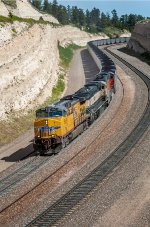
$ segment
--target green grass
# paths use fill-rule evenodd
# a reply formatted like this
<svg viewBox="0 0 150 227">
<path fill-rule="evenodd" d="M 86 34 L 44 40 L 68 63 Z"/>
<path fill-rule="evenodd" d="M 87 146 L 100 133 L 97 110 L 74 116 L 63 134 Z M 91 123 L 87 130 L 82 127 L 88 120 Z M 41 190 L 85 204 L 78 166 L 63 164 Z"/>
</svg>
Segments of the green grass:
<svg viewBox="0 0 150 227">
<path fill-rule="evenodd" d="M 51 22 L 43 20 L 40 16 L 39 20 L 37 20 L 30 18 L 24 18 L 18 17 L 14 15 L 10 14 L 10 15 L 9 17 L 5 17 L 0 15 L 0 22 L 5 23 L 3 22 L 13 23 L 14 21 L 23 22 L 29 23 L 30 25 L 37 24 L 46 24 L 44 25 L 48 24 L 52 26 L 53 27 L 58 27 L 61 25 Z"/>
<path fill-rule="evenodd" d="M 64 76 L 62 75 L 60 75 L 58 80 L 56 86 L 53 87 L 52 92 L 52 96 L 47 99 L 42 105 L 43 106 L 45 106 L 58 100 L 59 100 L 60 96 L 64 90 L 65 88 Z"/>
<path fill-rule="evenodd" d="M 23 115 L 22 113 L 23 111 L 13 113 L 9 115 L 9 119 L 6 121 L 0 121 L 0 128 L 4 129 L 0 131 L 0 146 L 1 146 L 12 141 L 20 135 L 24 133 L 32 127 L 35 117 L 35 111 L 40 108 L 56 101 L 59 100 L 60 96 L 64 90 L 65 89 L 64 74 L 60 74 L 56 86 L 54 86 L 52 90 L 52 95 L 42 104 L 43 105 L 37 106 L 33 109 L 27 112 L 27 113 Z M 59 46 L 59 50 L 61 63 L 61 67 L 64 66 L 64 72 L 69 66 L 69 64 L 73 56 L 73 51 L 81 47 L 79 47 L 79 46 L 72 44 L 65 48 Z"/>
<path fill-rule="evenodd" d="M 17 33 L 16 29 L 14 28 L 11 29 L 13 33 Z"/>
<path fill-rule="evenodd" d="M 6 26 L 2 23 L 0 23 L 0 26 L 2 27 Z"/>
<path fill-rule="evenodd" d="M 21 134 L 32 128 L 35 117 L 35 111 L 43 106 L 45 106 L 58 100 L 61 94 L 64 90 L 65 87 L 64 76 L 62 75 L 61 74 L 56 85 L 53 89 L 52 92 L 52 96 L 47 99 L 42 105 L 36 107 L 28 112 L 27 114 L 23 115 L 22 116 L 22 111 L 20 112 L 10 114 L 9 118 L 6 122 L 6 120 L 0 121 L 0 127 L 4 130 L 0 130 L 0 146 L 12 141 L 16 138 Z"/>
<path fill-rule="evenodd" d="M 101 31 L 111 38 L 116 37 L 120 37 L 120 35 L 124 32 L 122 30 L 115 27 L 107 27 L 105 28 Z"/>
<path fill-rule="evenodd" d="M 59 46 L 59 53 L 61 61 L 61 65 L 64 69 L 68 68 L 71 61 L 73 57 L 74 50 L 76 50 L 82 47 L 79 46 L 74 44 L 70 44 L 69 46 L 65 47 Z"/>
</svg>

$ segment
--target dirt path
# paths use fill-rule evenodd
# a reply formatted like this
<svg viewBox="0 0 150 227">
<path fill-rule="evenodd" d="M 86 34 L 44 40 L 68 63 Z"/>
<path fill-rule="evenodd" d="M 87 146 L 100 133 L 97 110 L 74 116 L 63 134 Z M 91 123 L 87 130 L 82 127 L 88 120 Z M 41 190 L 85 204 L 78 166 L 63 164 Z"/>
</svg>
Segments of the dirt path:
<svg viewBox="0 0 150 227">
<path fill-rule="evenodd" d="M 82 63 L 81 54 L 82 50 L 77 50 L 75 53 L 70 65 L 70 68 L 68 74 L 68 81 L 67 88 L 65 94 L 65 95 L 69 95 L 72 94 L 79 89 L 85 84 L 85 79 L 83 67 Z"/>
<path fill-rule="evenodd" d="M 68 73 L 68 83 L 67 88 L 64 95 L 68 95 L 73 93 L 82 87 L 87 79 L 89 80 L 89 72 L 93 71 L 92 72 L 92 76 L 98 73 L 98 69 L 91 57 L 86 49 L 82 49 L 76 51 L 70 65 L 70 69 Z M 0 148 L 0 171 L 4 170 L 23 157 L 28 154 L 33 150 L 32 146 L 33 136 L 33 128 L 20 136 L 12 142 Z M 88 67 L 84 67 L 84 61 L 88 62 Z M 91 80 L 93 79 L 91 76 Z"/>
</svg>

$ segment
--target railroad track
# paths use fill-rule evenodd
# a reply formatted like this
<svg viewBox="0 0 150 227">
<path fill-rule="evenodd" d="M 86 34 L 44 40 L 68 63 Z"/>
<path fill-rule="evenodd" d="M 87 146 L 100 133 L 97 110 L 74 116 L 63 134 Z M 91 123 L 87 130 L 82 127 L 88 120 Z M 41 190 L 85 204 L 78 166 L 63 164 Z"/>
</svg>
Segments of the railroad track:
<svg viewBox="0 0 150 227">
<path fill-rule="evenodd" d="M 150 79 L 143 73 L 127 62 L 106 48 L 104 49 L 116 58 L 124 64 L 140 77 L 145 83 L 148 89 L 149 94 L 149 98 L 144 112 L 137 125 L 123 143 L 120 144 L 109 156 L 84 179 L 74 187 L 66 194 L 55 203 L 37 217 L 31 222 L 26 225 L 29 226 L 37 226 L 41 227 L 52 226 L 57 222 L 64 216 L 91 191 L 95 187 L 108 175 L 131 150 L 142 136 L 149 126 L 150 124 L 150 117 L 149 119 L 150 113 Z"/>
<path fill-rule="evenodd" d="M 19 183 L 24 179 L 30 174 L 42 165 L 46 163 L 51 157 L 49 156 L 46 157 L 38 156 L 36 157 L 35 157 L 24 165 L 20 167 L 20 168 L 13 172 L 9 175 L 5 177 L 0 180 L 0 195 L 1 197 L 5 195 L 9 192 Z"/>
<path fill-rule="evenodd" d="M 2 197 L 4 196 L 17 186 L 17 184 L 24 180 L 27 176 L 35 171 L 40 167 L 46 163 L 52 157 L 50 156 L 35 156 L 35 157 L 24 165 L 22 166 L 18 169 L 11 173 L 11 174 L 0 179 L 0 197 Z M 70 161 L 82 152 L 85 148 L 83 149 L 81 149 L 74 157 L 69 160 Z M 32 155 L 36 152 L 32 152 L 32 153 L 28 155 L 21 160 L 23 160 L 31 155 Z M 57 169 L 57 171 L 64 166 L 64 165 Z M 55 173 L 56 171 L 49 176 L 49 177 Z M 92 143 L 88 145 L 90 146 L 93 142 Z M 102 110 L 101 114 L 103 112 Z M 68 163 L 67 161 L 66 165 Z"/>
<path fill-rule="evenodd" d="M 24 180 L 29 174 L 31 174 L 48 161 L 51 157 L 49 157 L 43 156 L 45 157 L 40 156 L 36 156 L 31 160 L 9 175 L 5 177 L 0 180 L 0 197 L 4 199 L 6 198 L 4 197 L 9 195 L 7 194 L 12 191 L 16 186 L 20 186 L 18 184 Z M 80 150 L 70 159 L 57 169 L 49 175 L 41 182 L 39 183 L 27 192 L 21 196 L 20 196 L 9 203 L 4 205 L 1 209 L 0 211 L 1 213 L 5 211 L 15 204 L 20 200 L 26 196 L 30 193 L 36 188 L 42 184 L 51 177 L 59 172 L 62 168 L 66 166 L 72 161 L 85 150 L 91 148 L 91 150 L 94 144 L 94 149 L 99 145 L 95 144 L 95 142 L 100 135 L 101 134 L 98 134 L 94 141 L 91 142 L 88 146 L 89 147 L 84 147 Z M 111 122 L 109 121 L 107 125 L 105 127 Z M 36 152 L 32 152 L 32 156 L 34 153 Z M 27 157 L 31 155 L 29 153 L 29 155 Z M 101 112 L 102 113 L 104 110 Z"/>
</svg>

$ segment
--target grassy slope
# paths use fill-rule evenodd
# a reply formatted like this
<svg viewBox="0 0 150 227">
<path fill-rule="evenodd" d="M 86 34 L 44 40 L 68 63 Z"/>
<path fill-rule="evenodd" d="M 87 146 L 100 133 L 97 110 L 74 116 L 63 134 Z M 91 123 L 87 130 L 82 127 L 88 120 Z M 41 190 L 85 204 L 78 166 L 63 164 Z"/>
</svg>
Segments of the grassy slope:
<svg viewBox="0 0 150 227">
<path fill-rule="evenodd" d="M 37 20 L 30 18 L 24 18 L 18 17 L 13 15 L 9 17 L 5 17 L 0 15 L 0 22 L 4 22 L 2 23 L 6 22 L 9 23 L 13 23 L 14 21 L 23 22 L 29 23 L 30 25 L 37 24 L 49 24 L 53 27 L 58 27 L 61 25 L 57 24 L 53 23 L 54 22 L 45 21 L 41 18 L 38 20 Z"/>
<path fill-rule="evenodd" d="M 121 34 L 125 32 L 124 31 L 115 27 L 107 27 L 103 29 L 103 33 L 104 33 L 111 38 L 116 37 L 120 37 Z"/>
<path fill-rule="evenodd" d="M 59 53 L 61 61 L 61 66 L 65 69 L 69 67 L 69 64 L 72 59 L 74 50 L 81 48 L 81 47 L 74 44 L 70 44 L 70 45 L 64 48 L 65 47 L 59 46 Z"/>
<path fill-rule="evenodd" d="M 2 0 L 3 3 L 12 7 L 16 8 L 17 6 L 16 4 L 16 0 Z"/>
<path fill-rule="evenodd" d="M 36 109 L 31 110 L 25 115 L 21 116 L 21 115 L 23 111 L 21 111 L 16 114 L 17 113 L 12 113 L 9 118 L 9 119 L 4 121 L 0 121 L 0 128 L 4 129 L 2 130 L 0 130 L 0 146 L 9 142 L 16 138 L 21 134 L 28 130 L 29 129 L 33 126 L 33 122 L 35 117 L 35 110 L 39 108 L 55 101 L 59 99 L 60 96 L 64 90 L 65 86 L 64 77 L 64 75 L 60 75 L 57 83 L 55 87 L 53 88 L 52 92 L 52 96 L 47 99 L 42 105 L 35 108 Z M 64 48 L 60 46 L 59 47 L 60 60 L 61 68 L 62 66 L 65 72 L 68 69 L 70 61 L 72 60 L 73 55 L 73 51 L 81 47 L 72 44 L 65 48 Z"/>
</svg>

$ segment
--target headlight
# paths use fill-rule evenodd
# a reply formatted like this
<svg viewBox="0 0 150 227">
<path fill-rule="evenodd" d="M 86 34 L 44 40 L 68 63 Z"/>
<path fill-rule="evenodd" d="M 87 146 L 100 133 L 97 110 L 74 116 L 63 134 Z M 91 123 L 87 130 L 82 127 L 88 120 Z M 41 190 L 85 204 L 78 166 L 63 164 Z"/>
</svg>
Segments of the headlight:
<svg viewBox="0 0 150 227">
<path fill-rule="evenodd" d="M 48 123 L 47 119 L 45 122 L 46 126 Z"/>
</svg>

